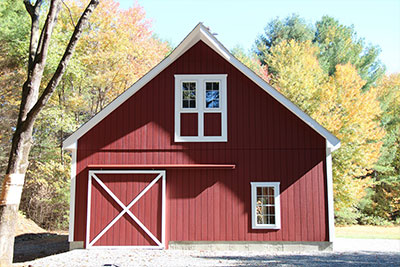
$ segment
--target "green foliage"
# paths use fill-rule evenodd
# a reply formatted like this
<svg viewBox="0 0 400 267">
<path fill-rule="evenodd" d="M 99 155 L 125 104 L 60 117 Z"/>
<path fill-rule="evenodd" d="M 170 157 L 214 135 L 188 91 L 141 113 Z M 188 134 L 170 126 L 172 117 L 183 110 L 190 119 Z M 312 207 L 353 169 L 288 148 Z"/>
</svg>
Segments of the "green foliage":
<svg viewBox="0 0 400 267">
<path fill-rule="evenodd" d="M 335 224 L 339 226 L 352 225 L 357 224 L 360 217 L 360 215 L 356 208 L 352 207 L 346 207 L 335 212 Z"/>
<path fill-rule="evenodd" d="M 393 223 L 385 219 L 385 218 L 374 216 L 361 215 L 358 221 L 360 225 L 367 225 L 386 226 L 392 226 L 393 224 Z"/>
<path fill-rule="evenodd" d="M 376 46 L 365 46 L 363 39 L 357 38 L 353 25 L 349 27 L 339 24 L 339 22 L 333 18 L 328 16 L 323 16 L 321 20 L 316 23 L 316 30 L 314 42 L 319 46 L 320 50 L 319 59 L 324 70 L 331 75 L 335 74 L 336 65 L 350 63 L 355 66 L 360 76 L 366 83 L 364 88 L 368 88 L 384 73 L 384 69 L 378 60 L 378 56 L 381 50 Z"/>
<path fill-rule="evenodd" d="M 254 53 L 248 54 L 244 51 L 242 47 L 236 46 L 238 47 L 233 48 L 231 52 L 235 57 L 250 69 L 266 81 L 269 82 L 270 78 L 268 72 L 267 67 L 262 65 L 257 57 Z"/>
<path fill-rule="evenodd" d="M 376 89 L 379 95 L 380 105 L 383 112 L 380 117 L 381 125 L 386 131 L 386 135 L 383 139 L 383 144 L 380 151 L 380 157 L 374 167 L 373 184 L 367 195 L 360 204 L 360 210 L 366 218 L 378 218 L 384 220 L 389 220 L 394 221 L 400 218 L 400 74 L 391 74 L 393 75 L 383 77 L 377 84 Z"/>
<path fill-rule="evenodd" d="M 29 170 L 25 183 L 20 207 L 29 218 L 33 218 L 38 225 L 45 229 L 68 229 L 69 197 L 69 180 L 70 180 L 68 163 L 70 163 L 70 159 L 68 155 L 65 155 L 66 160 L 65 164 L 51 160 L 43 162 L 38 161 L 33 163 Z"/>
<path fill-rule="evenodd" d="M 272 47 L 283 41 L 287 42 L 293 40 L 300 43 L 307 41 L 311 41 L 315 46 L 319 48 L 318 60 L 323 70 L 327 72 L 330 76 L 334 75 L 337 65 L 343 65 L 349 63 L 356 67 L 358 73 L 362 79 L 366 82 L 363 88 L 365 90 L 375 83 L 376 80 L 383 75 L 385 69 L 379 61 L 378 58 L 380 51 L 377 46 L 365 45 L 364 40 L 358 38 L 354 30 L 353 26 L 349 27 L 341 24 L 333 18 L 328 16 L 323 16 L 321 20 L 316 22 L 315 27 L 308 25 L 305 21 L 297 15 L 293 15 L 281 20 L 277 18 L 268 23 L 265 29 L 264 35 L 259 36 L 255 43 L 255 52 L 259 57 L 261 62 L 268 65 L 267 57 L 271 52 Z M 268 66 L 270 73 L 277 74 L 276 71 Z"/>
<path fill-rule="evenodd" d="M 270 50 L 273 46 L 278 44 L 283 41 L 287 41 L 294 40 L 298 42 L 302 42 L 314 39 L 314 30 L 312 26 L 306 24 L 305 20 L 301 18 L 296 14 L 292 14 L 283 20 L 276 18 L 268 23 L 264 30 L 265 34 L 259 36 L 255 43 L 256 47 L 255 52 L 259 57 L 262 64 L 267 64 L 265 57 L 269 54 Z"/>
<path fill-rule="evenodd" d="M 28 14 L 25 10 L 24 6 L 23 1 L 7 0 L 0 0 L 0 54 L 7 53 L 7 58 L 11 60 L 15 63 L 20 65 L 25 63 L 27 59 L 27 51 L 29 46 L 29 42 L 25 42 L 27 41 L 30 34 L 30 19 Z"/>
</svg>

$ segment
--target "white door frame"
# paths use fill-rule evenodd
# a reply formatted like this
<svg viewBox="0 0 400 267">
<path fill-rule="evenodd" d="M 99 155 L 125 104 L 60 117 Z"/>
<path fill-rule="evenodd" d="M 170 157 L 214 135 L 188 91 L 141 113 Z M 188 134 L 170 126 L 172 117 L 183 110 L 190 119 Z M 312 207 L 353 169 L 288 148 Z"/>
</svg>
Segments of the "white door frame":
<svg viewBox="0 0 400 267">
<path fill-rule="evenodd" d="M 88 177 L 88 192 L 87 215 L 86 244 L 86 249 L 93 248 L 136 248 L 159 249 L 165 249 L 165 203 L 166 181 L 166 170 L 90 170 Z M 139 226 L 157 245 L 155 246 L 93 246 L 93 244 L 97 242 L 126 212 Z M 162 184 L 162 196 L 161 233 L 161 241 L 150 232 L 130 210 L 131 207 L 161 178 Z M 91 201 L 91 189 L 93 180 L 97 182 L 122 209 L 122 211 L 107 225 L 103 229 L 93 240 L 89 242 L 90 238 L 90 223 Z M 95 174 L 159 174 L 126 206 L 114 194 Z"/>
</svg>

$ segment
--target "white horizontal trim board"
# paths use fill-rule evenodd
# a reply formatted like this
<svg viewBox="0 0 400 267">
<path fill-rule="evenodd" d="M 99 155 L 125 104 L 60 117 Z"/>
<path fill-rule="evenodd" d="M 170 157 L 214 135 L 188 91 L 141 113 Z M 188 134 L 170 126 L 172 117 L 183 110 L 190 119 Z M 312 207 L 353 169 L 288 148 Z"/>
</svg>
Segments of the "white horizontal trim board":
<svg viewBox="0 0 400 267">
<path fill-rule="evenodd" d="M 90 120 L 83 125 L 63 142 L 63 149 L 70 149 L 75 142 L 98 123 L 133 95 L 184 53 L 199 41 L 201 40 L 225 59 L 274 98 L 326 139 L 328 146 L 332 152 L 340 147 L 340 142 L 337 138 L 281 94 L 238 60 L 216 39 L 202 23 L 199 23 L 179 45 L 175 49 L 172 53 L 129 88 Z"/>
<path fill-rule="evenodd" d="M 117 222 L 124 214 L 128 214 L 141 229 L 158 245 L 156 246 L 127 246 L 136 248 L 143 247 L 153 247 L 161 249 L 165 247 L 165 184 L 165 171 L 142 170 L 120 170 L 112 171 L 114 170 L 96 171 L 89 171 L 88 190 L 87 222 L 86 243 L 86 248 L 90 248 L 95 247 L 94 244 Z M 162 181 L 162 196 L 161 233 L 161 240 L 154 236 L 151 232 L 129 209 L 156 183 L 161 179 Z M 99 184 L 108 194 L 122 209 L 122 210 L 97 236 L 90 240 L 90 227 L 91 205 L 91 189 L 93 180 Z M 101 180 L 96 174 L 159 174 L 126 206 L 119 200 L 119 199 Z M 102 247 L 113 247 L 111 246 L 99 246 Z M 125 247 L 123 246 L 115 246 L 118 247 Z"/>
</svg>

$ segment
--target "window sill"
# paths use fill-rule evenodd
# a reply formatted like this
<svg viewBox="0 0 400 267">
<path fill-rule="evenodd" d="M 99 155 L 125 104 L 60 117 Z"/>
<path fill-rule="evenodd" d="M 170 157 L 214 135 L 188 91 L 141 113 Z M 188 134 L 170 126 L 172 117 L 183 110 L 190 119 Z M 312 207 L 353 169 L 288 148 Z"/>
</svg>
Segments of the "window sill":
<svg viewBox="0 0 400 267">
<path fill-rule="evenodd" d="M 175 136 L 175 142 L 227 142 L 227 137 L 223 136 L 208 136 L 204 137 L 190 136 L 184 136 L 186 137 L 179 136 Z"/>
<path fill-rule="evenodd" d="M 280 226 L 272 225 L 255 225 L 257 226 L 252 226 L 252 229 L 263 229 L 278 230 L 282 228 Z"/>
</svg>

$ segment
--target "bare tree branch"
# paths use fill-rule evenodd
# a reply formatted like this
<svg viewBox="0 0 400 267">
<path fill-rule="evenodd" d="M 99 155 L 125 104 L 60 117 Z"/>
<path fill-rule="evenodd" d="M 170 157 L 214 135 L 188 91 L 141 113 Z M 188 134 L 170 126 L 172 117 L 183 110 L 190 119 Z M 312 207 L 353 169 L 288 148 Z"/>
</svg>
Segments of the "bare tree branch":
<svg viewBox="0 0 400 267">
<path fill-rule="evenodd" d="M 39 21 L 40 9 L 42 2 L 42 0 L 37 0 L 34 6 L 31 4 L 30 0 L 24 0 L 24 3 L 25 7 L 31 18 L 31 30 L 30 43 L 28 59 L 29 59 L 28 66 L 28 75 L 29 75 L 33 68 L 33 63 L 36 51 L 37 51 L 37 47 L 39 35 Z"/>
<path fill-rule="evenodd" d="M 70 9 L 63 0 L 62 1 L 63 5 L 66 7 L 69 13 L 72 25 L 74 26 L 72 27 L 76 27 L 76 26 L 73 20 L 72 13 Z"/>
<path fill-rule="evenodd" d="M 39 90 L 44 70 L 48 52 L 48 48 L 58 12 L 60 8 L 60 0 L 51 0 L 49 12 L 48 12 L 45 24 L 42 30 L 39 41 L 38 42 L 39 28 L 40 2 L 36 2 L 34 9 L 34 13 L 31 18 L 32 20 L 31 34 L 28 69 L 28 76 L 23 86 L 19 115 L 17 124 L 18 124 L 25 120 L 27 114 L 36 102 L 39 94 Z M 30 3 L 25 2 L 29 10 L 32 5 Z"/>
<path fill-rule="evenodd" d="M 34 60 L 34 64 L 40 66 L 41 68 L 45 64 L 48 52 L 48 47 L 50 43 L 52 33 L 55 25 L 56 19 L 57 16 L 60 9 L 60 0 L 51 0 L 50 9 L 43 28 L 42 33 L 39 40 L 39 44 L 37 48 L 36 55 Z"/>
</svg>

